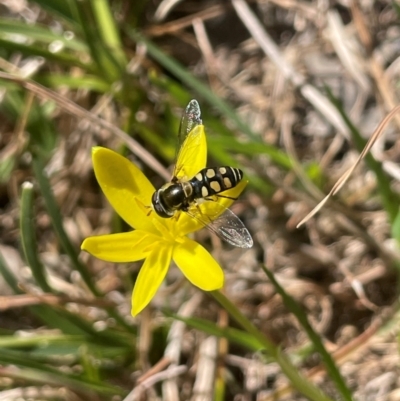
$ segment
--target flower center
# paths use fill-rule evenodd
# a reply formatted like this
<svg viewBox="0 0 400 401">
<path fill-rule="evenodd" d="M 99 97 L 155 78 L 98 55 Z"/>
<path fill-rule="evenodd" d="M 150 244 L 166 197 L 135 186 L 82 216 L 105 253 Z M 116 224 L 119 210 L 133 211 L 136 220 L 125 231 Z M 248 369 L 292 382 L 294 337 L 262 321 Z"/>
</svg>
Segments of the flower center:
<svg viewBox="0 0 400 401">
<path fill-rule="evenodd" d="M 152 217 L 152 222 L 155 227 L 160 233 L 161 237 L 165 240 L 172 243 L 178 240 L 182 236 L 178 234 L 176 230 L 176 226 L 175 222 L 169 220 L 174 219 L 174 217 L 165 221 L 166 223 L 167 224 L 163 224 L 163 223 L 159 221 L 158 217 Z"/>
</svg>

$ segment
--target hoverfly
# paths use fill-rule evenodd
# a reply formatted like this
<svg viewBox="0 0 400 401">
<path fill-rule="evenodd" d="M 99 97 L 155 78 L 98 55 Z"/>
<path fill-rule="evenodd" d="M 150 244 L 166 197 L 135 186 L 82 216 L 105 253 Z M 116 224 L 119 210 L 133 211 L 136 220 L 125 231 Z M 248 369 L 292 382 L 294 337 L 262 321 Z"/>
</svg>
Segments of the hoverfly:
<svg viewBox="0 0 400 401">
<path fill-rule="evenodd" d="M 190 159 L 190 155 L 194 155 L 200 142 L 200 131 L 195 128 L 202 124 L 200 107 L 196 100 L 191 100 L 184 111 L 180 124 L 176 162 L 171 181 L 155 191 L 152 197 L 152 205 L 155 212 L 162 218 L 171 218 L 179 211 L 185 212 L 191 217 L 199 222 L 222 239 L 234 246 L 245 248 L 250 248 L 253 244 L 252 237 L 240 219 L 230 210 L 217 201 L 221 198 L 233 199 L 228 196 L 224 195 L 224 191 L 234 188 L 244 178 L 241 170 L 230 166 L 205 168 L 200 171 L 192 177 L 186 177 L 184 163 Z M 207 202 L 212 202 L 212 207 L 201 207 Z M 209 214 L 212 209 L 212 215 Z"/>
</svg>

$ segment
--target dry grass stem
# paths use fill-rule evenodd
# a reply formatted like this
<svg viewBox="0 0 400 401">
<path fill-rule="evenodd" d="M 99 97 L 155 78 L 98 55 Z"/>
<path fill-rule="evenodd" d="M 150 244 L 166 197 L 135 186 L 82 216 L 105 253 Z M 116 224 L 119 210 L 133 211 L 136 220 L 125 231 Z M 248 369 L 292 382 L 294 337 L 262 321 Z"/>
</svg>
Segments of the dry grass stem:
<svg viewBox="0 0 400 401">
<path fill-rule="evenodd" d="M 340 189 L 344 186 L 351 176 L 356 168 L 368 153 L 372 147 L 382 134 L 384 129 L 388 124 L 400 110 L 400 106 L 397 106 L 384 118 L 368 141 L 363 150 L 359 156 L 354 164 L 340 177 L 326 197 L 297 225 L 297 229 L 298 228 L 305 223 L 317 213 L 318 213 L 331 197 L 338 193 Z"/>
</svg>

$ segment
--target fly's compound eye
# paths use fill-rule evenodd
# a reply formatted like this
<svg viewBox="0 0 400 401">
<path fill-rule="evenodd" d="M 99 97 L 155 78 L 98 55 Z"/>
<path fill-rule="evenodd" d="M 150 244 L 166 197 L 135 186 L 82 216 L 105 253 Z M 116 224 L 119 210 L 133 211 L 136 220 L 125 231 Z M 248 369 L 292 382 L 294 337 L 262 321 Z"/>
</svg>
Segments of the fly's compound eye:
<svg viewBox="0 0 400 401">
<path fill-rule="evenodd" d="M 155 191 L 152 197 L 152 203 L 154 210 L 160 217 L 164 218 L 168 218 L 172 217 L 174 213 L 168 212 L 162 202 L 159 195 L 160 190 L 156 190 L 158 191 Z"/>
</svg>

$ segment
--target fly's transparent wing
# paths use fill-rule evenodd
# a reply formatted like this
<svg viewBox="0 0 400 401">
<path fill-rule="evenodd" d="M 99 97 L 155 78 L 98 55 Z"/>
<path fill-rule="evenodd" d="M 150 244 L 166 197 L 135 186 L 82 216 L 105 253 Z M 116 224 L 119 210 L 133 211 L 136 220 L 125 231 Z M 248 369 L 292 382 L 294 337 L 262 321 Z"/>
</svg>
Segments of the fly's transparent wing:
<svg viewBox="0 0 400 401">
<path fill-rule="evenodd" d="M 216 233 L 219 237 L 223 239 L 232 245 L 243 248 L 251 248 L 253 245 L 253 240 L 249 232 L 240 219 L 229 209 L 225 209 L 224 213 L 211 222 L 207 227 L 207 228 Z"/>
<path fill-rule="evenodd" d="M 204 128 L 202 124 L 200 106 L 196 100 L 191 100 L 188 104 L 181 119 L 178 137 L 178 142 L 175 161 L 176 162 L 173 173 L 173 177 L 178 178 L 184 178 L 186 175 L 185 168 L 196 155 L 201 144 L 202 136 L 204 133 Z M 193 173 L 193 175 L 198 172 L 197 171 Z M 190 176 L 185 178 L 191 178 Z"/>
<path fill-rule="evenodd" d="M 187 213 L 193 218 L 197 220 L 205 226 L 210 231 L 214 233 L 219 237 L 234 246 L 242 248 L 251 248 L 253 245 L 253 240 L 249 232 L 242 222 L 233 212 L 217 202 L 209 201 L 199 205 L 193 206 Z M 209 210 L 211 205 L 212 212 Z"/>
<path fill-rule="evenodd" d="M 192 99 L 188 104 L 182 116 L 180 124 L 178 138 L 179 144 L 178 149 L 181 147 L 187 136 L 193 129 L 196 125 L 202 125 L 201 114 L 200 107 L 196 99 Z"/>
</svg>

